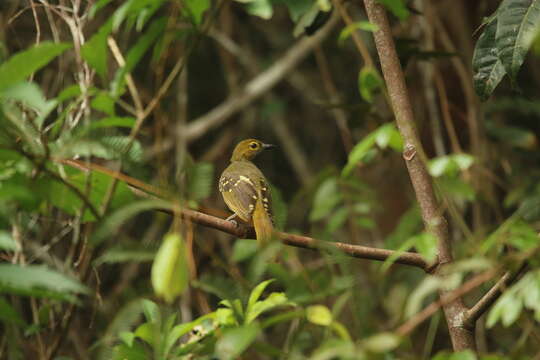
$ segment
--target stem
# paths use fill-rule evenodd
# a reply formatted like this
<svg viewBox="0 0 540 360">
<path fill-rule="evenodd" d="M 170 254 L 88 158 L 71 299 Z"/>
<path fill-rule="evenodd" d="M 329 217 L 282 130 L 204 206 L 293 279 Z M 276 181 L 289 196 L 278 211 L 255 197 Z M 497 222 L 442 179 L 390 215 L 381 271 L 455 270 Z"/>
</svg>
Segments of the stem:
<svg viewBox="0 0 540 360">
<path fill-rule="evenodd" d="M 405 148 L 403 154 L 421 212 L 426 229 L 435 235 L 438 240 L 438 248 L 439 266 L 453 261 L 447 222 L 442 213 L 434 192 L 431 179 L 427 171 L 423 161 L 425 157 L 422 151 L 421 144 L 416 134 L 412 109 L 402 70 L 394 44 L 389 23 L 384 8 L 374 0 L 364 0 L 365 7 L 370 22 L 377 25 L 378 29 L 374 34 L 374 38 L 381 65 L 383 75 L 385 79 L 391 104 L 396 118 L 396 122 L 405 144 Z M 464 328 L 463 319 L 467 309 L 461 298 L 461 296 L 443 305 L 443 307 L 454 350 L 475 349 L 474 332 L 472 328 Z M 445 297 L 446 291 L 439 291 L 440 298 Z M 440 270 L 440 266 L 434 270 L 437 274 Z"/>
</svg>

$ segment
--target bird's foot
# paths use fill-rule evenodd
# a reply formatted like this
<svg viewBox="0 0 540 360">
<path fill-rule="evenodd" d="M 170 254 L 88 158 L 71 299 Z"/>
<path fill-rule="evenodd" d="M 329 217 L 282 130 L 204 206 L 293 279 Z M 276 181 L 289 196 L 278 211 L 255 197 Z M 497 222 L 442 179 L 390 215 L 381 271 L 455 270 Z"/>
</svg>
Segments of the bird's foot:
<svg viewBox="0 0 540 360">
<path fill-rule="evenodd" d="M 237 217 L 237 214 L 233 214 L 224 220 L 231 222 L 234 226 L 236 229 L 238 226 L 238 222 L 235 220 L 233 219 Z"/>
</svg>

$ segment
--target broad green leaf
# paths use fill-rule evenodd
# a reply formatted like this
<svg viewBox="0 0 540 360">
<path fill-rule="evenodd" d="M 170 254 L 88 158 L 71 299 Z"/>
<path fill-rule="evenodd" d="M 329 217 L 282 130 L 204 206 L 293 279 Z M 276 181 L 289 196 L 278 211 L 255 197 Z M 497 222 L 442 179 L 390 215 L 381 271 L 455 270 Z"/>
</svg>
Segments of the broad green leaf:
<svg viewBox="0 0 540 360">
<path fill-rule="evenodd" d="M 364 66 L 359 73 L 358 80 L 358 86 L 360 94 L 365 101 L 371 103 L 376 92 L 377 92 L 383 87 L 384 83 L 380 76 L 375 68 L 368 66 Z"/>
<path fill-rule="evenodd" d="M 186 0 L 182 3 L 186 8 L 193 21 L 197 25 L 201 24 L 204 13 L 209 9 L 210 5 L 210 0 Z"/>
<path fill-rule="evenodd" d="M 187 261 L 187 256 L 185 246 L 181 235 L 177 233 L 171 233 L 166 235 L 161 246 L 156 255 L 152 268 L 152 284 L 155 294 L 163 298 L 170 304 L 177 296 L 182 294 L 188 284 L 189 278 L 189 271 Z"/>
<path fill-rule="evenodd" d="M 97 32 L 81 47 L 81 55 L 86 62 L 99 74 L 103 81 L 105 81 L 107 74 L 108 50 L 107 39 L 112 30 L 112 17 L 105 24 L 101 26 Z"/>
<path fill-rule="evenodd" d="M 142 343 L 134 342 L 132 347 L 126 346 L 128 345 L 122 344 L 118 345 L 113 348 L 112 354 L 113 355 L 109 354 L 108 359 L 117 360 L 146 360 L 150 358 L 150 354 L 147 353 L 145 348 Z"/>
<path fill-rule="evenodd" d="M 259 326 L 255 323 L 251 323 L 251 324 L 224 330 L 222 336 L 218 338 L 215 347 L 215 355 L 221 360 L 226 360 L 237 359 L 252 343 L 256 338 L 260 331 Z"/>
<path fill-rule="evenodd" d="M 91 104 L 92 108 L 103 112 L 112 117 L 115 116 L 115 105 L 116 101 L 110 94 L 104 91 L 101 91 L 92 99 Z"/>
<path fill-rule="evenodd" d="M 497 11 L 496 43 L 499 57 L 507 73 L 513 78 L 514 80 L 538 31 L 540 23 L 540 0 L 504 0 L 501 4 Z"/>
<path fill-rule="evenodd" d="M 400 338 L 396 335 L 392 333 L 384 332 L 369 337 L 362 342 L 363 347 L 367 350 L 371 352 L 380 353 L 387 353 L 394 349 L 398 346 L 400 342 Z"/>
<path fill-rule="evenodd" d="M 247 307 L 248 311 L 258 300 L 262 294 L 263 292 L 269 284 L 275 281 L 275 279 L 270 279 L 265 281 L 264 281 L 257 285 L 251 292 L 248 301 Z"/>
<path fill-rule="evenodd" d="M 314 198 L 312 211 L 310 213 L 310 221 L 316 221 L 321 219 L 329 215 L 332 210 L 340 203 L 342 199 L 342 195 L 339 189 L 336 177 L 332 177 L 325 180 L 318 188 Z"/>
<path fill-rule="evenodd" d="M 430 174 L 434 177 L 439 177 L 443 175 L 455 175 L 461 171 L 467 170 L 474 163 L 474 159 L 471 155 L 465 154 L 453 154 L 451 155 L 440 156 L 429 161 L 428 167 Z"/>
<path fill-rule="evenodd" d="M 147 343 L 151 345 L 152 347 L 156 347 L 159 340 L 160 333 L 159 332 L 159 325 L 156 323 L 147 322 L 138 326 L 134 333 L 135 337 L 137 337 L 143 340 Z"/>
<path fill-rule="evenodd" d="M 4 230 L 0 230 L 0 250 L 7 251 L 16 251 L 18 247 L 16 243 L 12 237 L 11 237 L 10 233 Z"/>
<path fill-rule="evenodd" d="M 245 323 L 247 324 L 252 323 L 256 319 L 263 313 L 274 309 L 278 307 L 285 306 L 293 306 L 294 304 L 289 301 L 284 293 L 273 292 L 266 299 L 255 302 L 252 306 L 247 309 L 246 312 Z"/>
<path fill-rule="evenodd" d="M 391 13 L 402 21 L 407 19 L 410 13 L 405 4 L 404 0 L 378 0 L 376 1 L 384 5 Z"/>
<path fill-rule="evenodd" d="M 506 71 L 497 53 L 496 43 L 497 17 L 495 16 L 486 24 L 483 32 L 479 38 L 476 44 L 473 56 L 472 63 L 474 75 L 473 80 L 476 93 L 482 100 L 486 101 L 505 75 Z"/>
<path fill-rule="evenodd" d="M 160 324 L 161 320 L 161 314 L 158 305 L 154 302 L 150 300 L 144 299 L 141 302 L 142 309 L 144 314 L 147 321 L 148 322 L 153 323 Z"/>
<path fill-rule="evenodd" d="M 77 294 L 85 294 L 90 291 L 82 284 L 78 281 L 44 266 L 33 265 L 23 266 L 12 264 L 0 264 L 0 293 L 7 293 L 64 300 L 75 303 Z"/>
<path fill-rule="evenodd" d="M 22 82 L 5 89 L 0 92 L 0 99 L 8 99 L 18 101 L 36 111 L 37 114 L 43 116 L 41 120 L 53 110 L 57 103 L 57 102 L 53 100 L 47 101 L 40 88 L 35 83 L 27 82 Z M 39 122 L 37 127 L 41 127 L 41 122 Z"/>
<path fill-rule="evenodd" d="M 56 44 L 48 42 L 43 42 L 35 46 L 17 53 L 0 65 L 0 91 L 1 91 L 24 80 L 30 75 L 40 69 L 66 50 L 72 46 L 70 44 L 60 43 Z"/>
<path fill-rule="evenodd" d="M 333 321 L 333 317 L 331 312 L 326 306 L 322 305 L 313 305 L 306 308 L 306 317 L 308 321 L 315 324 L 323 326 L 330 326 Z"/>
</svg>

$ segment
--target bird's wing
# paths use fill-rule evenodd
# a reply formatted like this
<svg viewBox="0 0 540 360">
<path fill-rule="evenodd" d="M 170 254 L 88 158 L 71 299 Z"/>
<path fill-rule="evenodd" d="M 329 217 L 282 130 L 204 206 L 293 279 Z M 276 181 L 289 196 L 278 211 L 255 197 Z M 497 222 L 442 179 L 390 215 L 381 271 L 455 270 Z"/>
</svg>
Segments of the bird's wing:
<svg viewBox="0 0 540 360">
<path fill-rule="evenodd" d="M 247 222 L 251 221 L 252 214 L 255 208 L 256 202 L 260 196 L 257 191 L 254 180 L 247 176 L 235 174 L 223 174 L 220 179 L 219 184 L 219 190 L 222 194 L 225 202 L 229 208 L 243 220 Z"/>
</svg>

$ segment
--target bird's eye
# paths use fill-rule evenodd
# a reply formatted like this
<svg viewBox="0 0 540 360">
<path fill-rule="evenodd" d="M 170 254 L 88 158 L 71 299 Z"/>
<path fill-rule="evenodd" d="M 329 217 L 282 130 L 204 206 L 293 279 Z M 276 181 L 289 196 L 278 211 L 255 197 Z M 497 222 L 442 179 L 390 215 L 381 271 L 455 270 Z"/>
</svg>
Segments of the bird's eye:
<svg viewBox="0 0 540 360">
<path fill-rule="evenodd" d="M 259 148 L 258 147 L 258 144 L 256 142 L 252 142 L 250 145 L 250 148 L 255 149 Z"/>
</svg>

